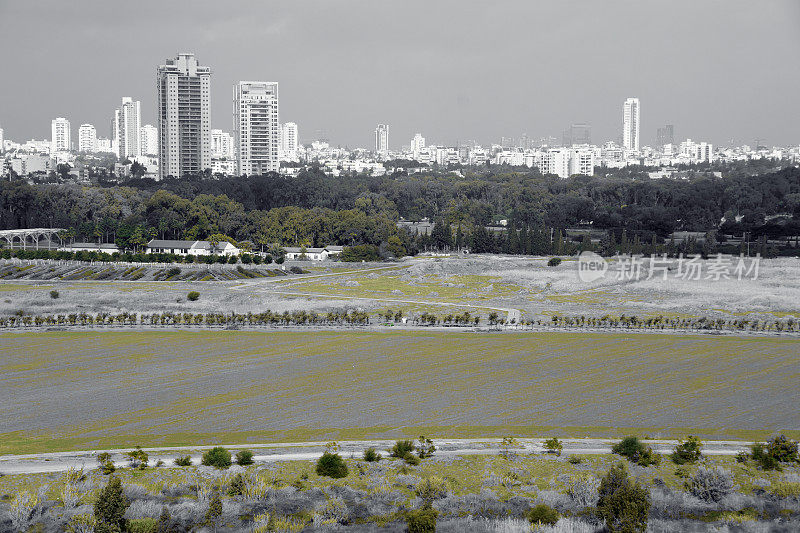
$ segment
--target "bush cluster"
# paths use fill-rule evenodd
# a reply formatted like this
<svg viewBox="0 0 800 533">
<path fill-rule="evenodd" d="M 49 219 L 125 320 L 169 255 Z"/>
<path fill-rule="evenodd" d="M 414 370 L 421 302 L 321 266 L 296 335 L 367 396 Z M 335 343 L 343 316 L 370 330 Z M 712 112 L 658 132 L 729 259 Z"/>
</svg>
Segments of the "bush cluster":
<svg viewBox="0 0 800 533">
<path fill-rule="evenodd" d="M 316 466 L 316 473 L 321 476 L 325 476 L 337 479 L 346 477 L 348 474 L 348 466 L 339 454 L 326 451 L 318 460 Z"/>
<path fill-rule="evenodd" d="M 623 439 L 612 447 L 612 452 L 625 457 L 632 462 L 644 467 L 660 464 L 661 456 L 643 443 L 635 436 L 628 436 Z"/>
<path fill-rule="evenodd" d="M 631 482 L 625 464 L 617 464 L 601 480 L 597 507 L 599 517 L 604 520 L 609 533 L 644 533 L 647 528 L 648 513 L 651 505 L 649 491 L 636 482 Z"/>
<path fill-rule="evenodd" d="M 212 466 L 219 469 L 226 469 L 230 467 L 232 463 L 231 453 L 226 449 L 222 447 L 215 447 L 203 454 L 201 463 L 205 466 Z"/>
<path fill-rule="evenodd" d="M 701 457 L 702 441 L 696 436 L 689 435 L 686 440 L 679 440 L 679 443 L 676 447 L 671 455 L 671 458 L 674 463 L 680 465 L 697 462 Z"/>
</svg>

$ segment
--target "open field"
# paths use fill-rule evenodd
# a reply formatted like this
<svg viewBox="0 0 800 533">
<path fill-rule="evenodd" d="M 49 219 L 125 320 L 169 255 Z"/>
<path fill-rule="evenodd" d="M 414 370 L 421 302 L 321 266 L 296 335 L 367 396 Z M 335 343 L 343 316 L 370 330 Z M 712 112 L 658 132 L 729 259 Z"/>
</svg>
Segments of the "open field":
<svg viewBox="0 0 800 533">
<path fill-rule="evenodd" d="M 558 267 L 547 267 L 545 258 L 513 256 L 456 256 L 443 258 L 420 257 L 393 264 L 355 264 L 298 262 L 285 267 L 300 266 L 310 274 L 284 276 L 282 271 L 260 268 L 264 277 L 249 277 L 232 266 L 182 266 L 181 274 L 169 277 L 167 267 L 146 267 L 146 275 L 134 280 L 124 269 L 105 281 L 99 278 L 106 267 L 100 265 L 85 276 L 79 268 L 74 275 L 57 277 L 42 276 L 52 266 L 36 265 L 37 279 L 21 273 L 0 279 L 0 315 L 26 314 L 47 315 L 78 313 L 202 313 L 312 311 L 319 313 L 349 309 L 363 310 L 376 317 L 390 308 L 412 318 L 426 312 L 441 316 L 466 312 L 481 316 L 483 323 L 492 311 L 507 319 L 548 322 L 553 315 L 599 317 L 606 315 L 673 318 L 746 319 L 751 321 L 800 320 L 800 260 L 793 258 L 761 260 L 758 279 L 681 279 L 676 277 L 647 279 L 646 271 L 640 280 L 617 280 L 613 274 L 589 284 L 578 281 L 575 260 L 566 260 Z M 186 294 L 194 289 L 202 294 L 198 301 L 186 302 Z M 60 299 L 51 299 L 50 290 L 60 291 Z"/>
<path fill-rule="evenodd" d="M 0 424 L 0 454 L 140 445 L 170 445 L 370 438 L 425 434 L 454 437 L 558 434 L 562 436 L 611 436 L 633 431 L 654 436 L 679 436 L 690 432 L 709 437 L 760 438 L 779 430 L 797 433 L 800 372 L 799 343 L 791 339 L 651 335 L 543 333 L 356 332 L 334 331 L 296 332 L 144 332 L 2 334 L 0 342 L 0 404 L 5 408 Z"/>
</svg>

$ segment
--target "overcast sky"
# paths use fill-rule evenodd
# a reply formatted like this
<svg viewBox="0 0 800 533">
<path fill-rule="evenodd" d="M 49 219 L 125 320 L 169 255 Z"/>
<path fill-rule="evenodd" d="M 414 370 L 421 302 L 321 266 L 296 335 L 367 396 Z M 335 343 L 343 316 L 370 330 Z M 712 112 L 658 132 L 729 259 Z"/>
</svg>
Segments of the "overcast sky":
<svg viewBox="0 0 800 533">
<path fill-rule="evenodd" d="M 557 137 L 572 122 L 590 122 L 595 143 L 620 138 L 623 100 L 633 95 L 641 99 L 641 144 L 653 144 L 658 126 L 674 123 L 677 137 L 742 144 L 761 138 L 771 145 L 800 145 L 800 0 L 568 0 L 532 1 L 357 0 L 227 1 L 0 0 L 0 126 L 11 139 L 50 138 L 50 120 L 63 115 L 72 122 L 74 143 L 80 123 L 94 123 L 100 136 L 110 136 L 110 117 L 124 95 L 142 101 L 142 122 L 155 124 L 155 75 L 157 66 L 182 51 L 194 52 L 201 64 L 212 67 L 212 127 L 231 131 L 231 85 L 240 79 L 280 82 L 280 121 L 297 121 L 302 142 L 324 136 L 337 145 L 371 146 L 376 123 L 389 123 L 391 148 L 400 148 L 418 130 L 431 142 L 451 144 L 471 138 L 482 143 L 498 142 L 501 136 Z"/>
</svg>

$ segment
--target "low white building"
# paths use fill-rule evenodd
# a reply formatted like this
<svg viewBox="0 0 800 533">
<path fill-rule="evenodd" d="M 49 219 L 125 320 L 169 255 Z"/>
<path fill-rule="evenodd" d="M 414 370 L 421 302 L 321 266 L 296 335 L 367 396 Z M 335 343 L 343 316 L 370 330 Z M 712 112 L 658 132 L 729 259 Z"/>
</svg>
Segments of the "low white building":
<svg viewBox="0 0 800 533">
<path fill-rule="evenodd" d="M 196 241 L 182 240 L 164 240 L 152 239 L 146 246 L 146 253 L 169 253 L 179 255 L 192 255 L 197 256 L 220 255 L 230 256 L 239 255 L 242 250 L 227 241 L 221 241 L 215 245 L 208 241 L 194 240 Z"/>
<path fill-rule="evenodd" d="M 343 251 L 343 246 L 329 246 L 324 248 L 308 247 L 288 247 L 284 248 L 286 260 L 300 260 L 323 261 L 339 255 Z"/>
</svg>

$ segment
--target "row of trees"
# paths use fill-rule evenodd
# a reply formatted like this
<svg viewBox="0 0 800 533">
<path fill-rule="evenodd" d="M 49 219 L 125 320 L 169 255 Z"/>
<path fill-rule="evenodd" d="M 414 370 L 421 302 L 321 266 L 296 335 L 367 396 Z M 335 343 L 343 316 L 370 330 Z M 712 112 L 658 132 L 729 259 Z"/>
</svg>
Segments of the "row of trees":
<svg viewBox="0 0 800 533">
<path fill-rule="evenodd" d="M 647 243 L 653 235 L 663 238 L 676 229 L 699 231 L 717 229 L 724 218 L 723 231 L 734 234 L 750 232 L 753 238 L 790 236 L 800 234 L 800 169 L 792 167 L 761 174 L 739 172 L 720 178 L 709 175 L 687 180 L 650 180 L 636 177 L 575 177 L 564 180 L 539 174 L 537 170 L 490 169 L 467 171 L 462 175 L 448 174 L 371 176 L 362 174 L 332 177 L 313 169 L 292 177 L 275 174 L 215 179 L 189 178 L 163 180 L 135 179 L 120 185 L 77 186 L 61 184 L 32 185 L 18 179 L 0 183 L 0 228 L 49 227 L 72 228 L 77 239 L 111 242 L 134 248 L 151 237 L 201 239 L 218 232 L 259 247 L 270 244 L 319 246 L 326 245 L 381 244 L 398 233 L 394 223 L 401 217 L 410 220 L 426 217 L 439 220 L 466 233 L 505 217 L 513 228 L 564 228 L 591 223 L 591 228 L 623 230 Z M 479 249 L 486 236 L 477 235 Z M 780 214 L 783 218 L 766 220 Z"/>
</svg>

